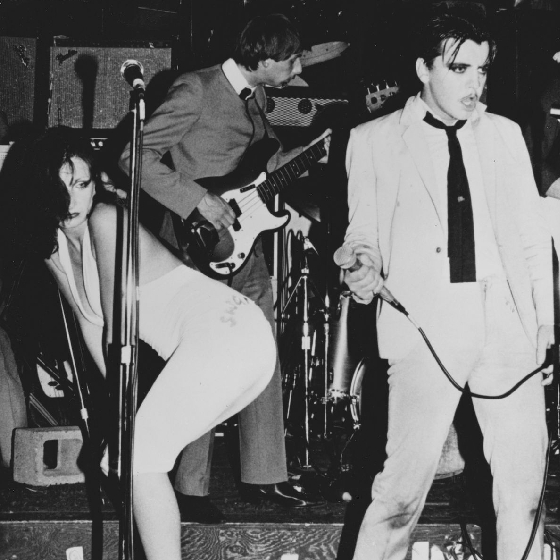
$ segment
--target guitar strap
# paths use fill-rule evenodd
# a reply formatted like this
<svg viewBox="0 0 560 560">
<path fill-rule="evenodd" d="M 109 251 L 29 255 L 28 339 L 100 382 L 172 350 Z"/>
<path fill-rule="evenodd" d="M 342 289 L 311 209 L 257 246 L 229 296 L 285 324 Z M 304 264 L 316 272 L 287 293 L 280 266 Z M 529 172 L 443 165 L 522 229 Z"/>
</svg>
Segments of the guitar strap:
<svg viewBox="0 0 560 560">
<path fill-rule="evenodd" d="M 242 162 L 247 151 L 251 146 L 255 137 L 256 128 L 255 126 L 255 122 L 249 108 L 249 102 L 254 101 L 260 116 L 263 126 L 264 134 L 262 139 L 267 139 L 271 137 L 268 132 L 267 121 L 266 116 L 258 101 L 255 92 L 255 94 L 249 97 L 245 98 L 245 110 L 248 117 L 251 122 L 252 126 L 252 130 L 250 139 L 240 159 Z M 266 100 L 266 93 L 265 98 Z"/>
<path fill-rule="evenodd" d="M 268 139 L 269 138 L 270 138 L 268 131 L 267 123 L 268 123 L 266 116 L 263 110 L 259 104 L 258 101 L 255 95 L 255 103 L 259 112 L 263 124 L 264 130 L 264 138 Z M 266 98 L 266 92 L 265 94 L 265 100 Z"/>
<path fill-rule="evenodd" d="M 183 257 L 184 263 L 193 268 L 197 268 L 189 254 L 189 250 L 192 250 L 201 257 L 201 263 L 209 260 L 208 247 L 214 248 L 219 243 L 219 237 L 213 226 L 195 209 L 188 219 L 184 220 L 174 213 L 170 213 L 175 238 L 178 247 Z M 248 143 L 241 158 L 241 162 L 255 139 L 256 128 L 256 124 L 253 118 L 254 112 L 250 112 L 249 104 L 253 101 L 257 108 L 263 127 L 264 133 L 263 138 L 258 140 L 272 139 L 268 128 L 268 121 L 264 111 L 257 99 L 255 94 L 249 97 L 241 97 L 244 100 L 246 113 L 252 125 L 252 132 Z M 228 285 L 231 285 L 232 277 L 228 278 Z M 266 92 L 264 95 L 266 101 Z"/>
</svg>

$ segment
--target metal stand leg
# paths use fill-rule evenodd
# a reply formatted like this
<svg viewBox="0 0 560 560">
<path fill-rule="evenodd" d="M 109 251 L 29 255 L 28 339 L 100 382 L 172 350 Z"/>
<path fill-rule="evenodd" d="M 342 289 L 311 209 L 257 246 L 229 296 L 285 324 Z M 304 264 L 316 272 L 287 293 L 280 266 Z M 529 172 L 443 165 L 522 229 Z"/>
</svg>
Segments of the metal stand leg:
<svg viewBox="0 0 560 560">
<path fill-rule="evenodd" d="M 304 394 L 304 404 L 305 408 L 304 417 L 304 442 L 305 448 L 303 466 L 305 468 L 309 467 L 309 392 L 310 360 L 311 342 L 309 320 L 309 269 L 306 262 L 300 271 L 300 276 L 297 282 L 289 296 L 285 305 L 281 312 L 283 317 L 294 297 L 300 289 L 302 296 L 302 328 L 301 347 L 303 360 Z M 290 411 L 292 403 L 292 394 L 290 394 L 288 411 Z M 297 384 L 295 379 L 292 386 Z M 293 386 L 291 392 L 293 394 Z"/>
<path fill-rule="evenodd" d="M 310 271 L 307 259 L 304 254 L 300 275 L 282 310 L 282 317 L 286 317 L 286 312 L 296 295 L 301 295 L 301 299 L 297 302 L 301 307 L 301 325 L 302 329 L 301 342 L 301 358 L 303 366 L 302 371 L 304 390 L 304 454 L 301 468 L 305 469 L 312 468 L 309 455 L 311 428 L 310 424 L 311 416 L 310 404 L 311 398 L 311 384 L 313 367 L 321 360 L 314 360 L 312 353 L 312 330 L 310 322 L 310 289 L 317 290 L 310 277 Z M 288 410 L 287 419 L 292 409 L 294 389 L 298 381 L 294 379 L 288 399 Z M 321 398 L 324 405 L 324 420 L 326 428 L 327 403 L 325 399 Z M 325 317 L 323 324 L 327 329 L 328 323 L 328 316 L 323 307 L 321 311 Z M 328 390 L 328 380 L 327 371 L 325 368 L 325 397 Z M 324 334 L 326 341 L 328 332 Z"/>
</svg>

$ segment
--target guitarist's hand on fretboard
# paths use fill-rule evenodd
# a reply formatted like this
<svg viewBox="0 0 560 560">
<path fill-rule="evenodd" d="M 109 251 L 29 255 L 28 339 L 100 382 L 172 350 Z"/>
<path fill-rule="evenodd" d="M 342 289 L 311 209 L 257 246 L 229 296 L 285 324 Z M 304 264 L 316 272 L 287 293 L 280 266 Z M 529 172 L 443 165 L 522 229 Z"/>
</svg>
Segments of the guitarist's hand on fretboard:
<svg viewBox="0 0 560 560">
<path fill-rule="evenodd" d="M 231 206 L 221 197 L 208 191 L 203 198 L 197 207 L 198 210 L 203 217 L 207 220 L 218 230 L 226 229 L 234 223 L 236 216 Z"/>
</svg>

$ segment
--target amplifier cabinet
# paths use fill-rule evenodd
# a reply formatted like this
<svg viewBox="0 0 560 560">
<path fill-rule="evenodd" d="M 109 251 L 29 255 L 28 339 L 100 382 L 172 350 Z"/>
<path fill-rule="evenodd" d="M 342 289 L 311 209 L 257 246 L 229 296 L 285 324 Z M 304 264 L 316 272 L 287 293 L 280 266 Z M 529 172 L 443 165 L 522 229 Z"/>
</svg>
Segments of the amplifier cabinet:
<svg viewBox="0 0 560 560">
<path fill-rule="evenodd" d="M 321 110 L 334 105 L 348 105 L 348 100 L 341 95 L 327 95 L 308 87 L 288 87 L 281 89 L 267 88 L 267 103 L 266 110 L 268 119 L 272 126 L 293 127 L 310 127 Z"/>
<path fill-rule="evenodd" d="M 29 123 L 33 122 L 35 93 L 37 48 L 37 39 L 33 38 L 11 37 L 0 37 L 0 73 L 2 77 L 0 81 L 0 107 L 6 114 L 10 125 L 25 122 Z"/>
<path fill-rule="evenodd" d="M 76 44 L 66 40 L 51 47 L 50 58 L 50 90 L 48 114 L 48 123 L 50 127 L 59 125 L 87 129 L 112 129 L 128 114 L 130 102 L 130 87 L 121 76 L 120 70 L 123 62 L 130 59 L 139 61 L 144 66 L 144 80 L 148 87 L 151 79 L 159 72 L 172 69 L 172 47 L 170 42 L 151 43 L 109 44 Z"/>
</svg>

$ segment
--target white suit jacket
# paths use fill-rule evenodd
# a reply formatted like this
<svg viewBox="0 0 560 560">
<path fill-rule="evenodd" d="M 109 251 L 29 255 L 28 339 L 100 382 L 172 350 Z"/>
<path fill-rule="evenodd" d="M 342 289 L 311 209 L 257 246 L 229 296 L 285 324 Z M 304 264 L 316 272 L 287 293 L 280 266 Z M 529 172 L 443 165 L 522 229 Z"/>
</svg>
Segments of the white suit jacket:
<svg viewBox="0 0 560 560">
<path fill-rule="evenodd" d="M 357 127 L 351 132 L 347 153 L 349 212 L 350 221 L 345 240 L 364 261 L 367 255 L 385 279 L 385 285 L 422 326 L 434 322 L 433 311 L 442 284 L 448 277 L 446 230 L 438 214 L 438 193 L 429 148 L 423 134 L 421 117 L 414 108 L 415 98 L 410 98 L 404 109 Z M 552 285 L 552 259 L 551 236 L 540 211 L 539 198 L 526 148 L 518 125 L 503 117 L 485 112 L 485 106 L 479 103 L 471 120 L 478 150 L 487 202 L 503 268 L 520 318 L 528 338 L 536 346 L 537 326 L 554 323 Z M 380 356 L 386 358 L 403 357 L 421 338 L 416 329 L 401 313 L 381 302 L 378 320 L 378 339 Z"/>
</svg>

